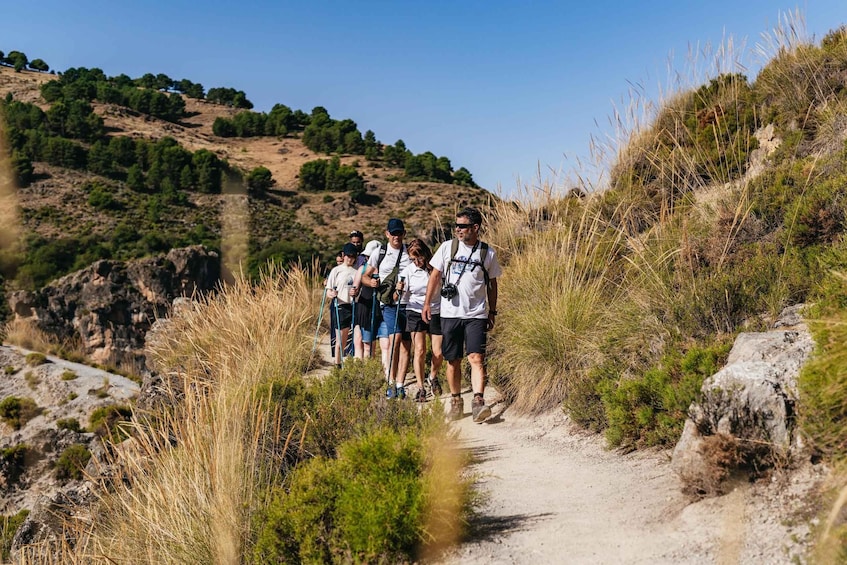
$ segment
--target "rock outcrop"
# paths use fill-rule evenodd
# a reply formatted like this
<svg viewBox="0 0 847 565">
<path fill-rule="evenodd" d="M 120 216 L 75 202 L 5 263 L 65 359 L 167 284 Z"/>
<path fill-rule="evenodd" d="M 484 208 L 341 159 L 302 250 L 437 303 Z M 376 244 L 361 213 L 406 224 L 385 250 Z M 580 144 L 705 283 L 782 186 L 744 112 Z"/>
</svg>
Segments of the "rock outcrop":
<svg viewBox="0 0 847 565">
<path fill-rule="evenodd" d="M 164 316 L 175 298 L 213 290 L 220 280 L 221 264 L 219 255 L 201 246 L 173 249 L 166 255 L 129 262 L 101 260 L 82 270 L 62 277 L 36 292 L 19 291 L 9 294 L 9 305 L 14 317 L 32 320 L 36 327 L 60 341 L 77 344 L 95 362 L 143 367 L 145 335 L 157 318 Z"/>
<path fill-rule="evenodd" d="M 802 452 L 802 444 L 796 427 L 795 406 L 797 399 L 797 376 L 814 347 L 811 335 L 799 315 L 802 305 L 784 310 L 772 331 L 740 334 L 735 341 L 724 368 L 703 382 L 700 400 L 691 405 L 682 435 L 673 452 L 672 466 L 683 481 L 685 490 L 698 495 L 721 494 L 724 481 L 734 469 L 743 468 L 758 471 L 776 463 L 787 464 Z"/>
</svg>

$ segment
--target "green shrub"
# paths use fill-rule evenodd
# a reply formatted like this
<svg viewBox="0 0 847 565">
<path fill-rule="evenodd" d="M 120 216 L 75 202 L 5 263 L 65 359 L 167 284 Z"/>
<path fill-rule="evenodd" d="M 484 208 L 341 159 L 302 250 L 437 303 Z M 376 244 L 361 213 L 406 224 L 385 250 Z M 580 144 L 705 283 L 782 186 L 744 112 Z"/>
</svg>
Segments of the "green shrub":
<svg viewBox="0 0 847 565">
<path fill-rule="evenodd" d="M 669 445 L 678 440 L 690 405 L 697 397 L 704 379 L 716 373 L 728 354 L 730 346 L 720 344 L 710 347 L 694 347 L 683 355 L 672 353 L 665 356 L 657 367 L 648 370 L 638 377 L 617 380 L 604 380 L 599 384 L 608 425 L 606 436 L 611 446 L 636 446 Z"/>
<path fill-rule="evenodd" d="M 82 478 L 84 469 L 90 459 L 91 455 L 90 451 L 83 445 L 79 444 L 75 444 L 65 449 L 61 454 L 55 463 L 56 474 L 56 478 L 63 481 L 70 480 L 78 480 Z"/>
<path fill-rule="evenodd" d="M 111 406 L 101 407 L 94 410 L 89 417 L 89 430 L 101 437 L 106 438 L 113 442 L 117 443 L 127 438 L 129 434 L 126 424 L 121 424 L 130 420 L 133 411 L 128 406 L 110 405 Z"/>
<path fill-rule="evenodd" d="M 70 370 L 66 370 L 62 372 L 61 378 L 63 381 L 67 381 L 74 380 L 78 378 L 78 376 L 75 371 Z"/>
<path fill-rule="evenodd" d="M 18 444 L 4 449 L 0 449 L 0 461 L 8 484 L 14 484 L 25 470 L 27 456 L 30 448 L 25 444 Z"/>
<path fill-rule="evenodd" d="M 10 558 L 11 545 L 15 534 L 20 526 L 25 520 L 29 514 L 29 510 L 24 509 L 13 515 L 3 515 L 0 519 L 0 561 L 4 562 L 8 562 Z"/>
<path fill-rule="evenodd" d="M 13 366 L 9 365 L 4 368 L 4 373 L 7 375 L 12 375 L 16 373 L 19 369 Z"/>
<path fill-rule="evenodd" d="M 76 418 L 69 418 L 65 419 L 61 419 L 57 420 L 56 424 L 58 429 L 65 429 L 70 430 L 76 432 L 82 432 L 82 429 L 79 422 Z"/>
<path fill-rule="evenodd" d="M 40 414 L 41 410 L 31 398 L 11 396 L 3 399 L 0 403 L 0 419 L 17 431 L 30 420 Z"/>
<path fill-rule="evenodd" d="M 37 366 L 49 362 L 44 354 L 35 352 L 33 352 L 26 355 L 26 363 L 31 366 Z"/>
<path fill-rule="evenodd" d="M 423 444 L 416 434 L 382 430 L 350 441 L 341 447 L 338 459 L 315 458 L 299 467 L 291 474 L 289 493 L 279 492 L 269 506 L 255 546 L 254 558 L 261 563 L 295 562 L 403 562 L 412 557 L 424 534 L 422 520 L 426 505 L 424 482 L 424 461 Z"/>
</svg>

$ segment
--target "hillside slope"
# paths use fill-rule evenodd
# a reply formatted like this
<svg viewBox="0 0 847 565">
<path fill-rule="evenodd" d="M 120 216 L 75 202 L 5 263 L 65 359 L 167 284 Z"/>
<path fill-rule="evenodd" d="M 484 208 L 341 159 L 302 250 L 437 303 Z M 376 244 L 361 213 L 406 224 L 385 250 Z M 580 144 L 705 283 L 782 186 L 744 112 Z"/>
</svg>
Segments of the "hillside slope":
<svg viewBox="0 0 847 565">
<path fill-rule="evenodd" d="M 188 151 L 209 150 L 244 175 L 262 165 L 272 173 L 275 185 L 261 194 L 251 194 L 246 200 L 249 211 L 249 228 L 240 217 L 237 222 L 251 241 L 251 253 L 260 254 L 270 246 L 282 244 L 299 249 L 315 252 L 328 259 L 355 228 L 364 232 L 366 239 L 382 237 L 386 219 L 393 216 L 405 218 L 410 236 L 426 237 L 430 242 L 441 221 L 449 223 L 455 210 L 465 205 L 487 206 L 492 195 L 483 189 L 432 182 L 401 182 L 390 179 L 402 177 L 404 171 L 366 160 L 362 155 L 340 155 L 341 165 L 353 165 L 363 178 L 367 191 L 364 203 L 354 202 L 346 192 L 308 192 L 298 190 L 300 167 L 307 162 L 331 157 L 309 150 L 298 137 L 220 137 L 213 134 L 212 125 L 217 117 L 232 118 L 238 109 L 185 96 L 185 118 L 176 124 L 113 104 L 91 103 L 95 113 L 103 118 L 107 138 L 124 137 L 154 141 L 169 137 Z M 36 235 L 49 240 L 74 237 L 84 242 L 93 235 L 111 238 L 116 231 L 157 224 L 153 232 L 166 241 L 146 244 L 151 252 L 168 242 L 220 244 L 222 205 L 230 194 L 247 194 L 242 184 L 225 186 L 223 194 L 187 193 L 188 203 L 182 206 L 151 204 L 151 195 L 130 190 L 124 182 L 72 169 L 35 161 L 33 183 L 18 191 L 24 241 Z M 16 72 L 8 67 L 0 67 L 0 96 L 37 105 L 45 112 L 49 107 L 38 89 L 44 82 L 57 79 L 52 75 L 30 71 Z M 116 205 L 95 207 L 88 202 L 92 189 L 99 185 L 112 195 Z"/>
</svg>

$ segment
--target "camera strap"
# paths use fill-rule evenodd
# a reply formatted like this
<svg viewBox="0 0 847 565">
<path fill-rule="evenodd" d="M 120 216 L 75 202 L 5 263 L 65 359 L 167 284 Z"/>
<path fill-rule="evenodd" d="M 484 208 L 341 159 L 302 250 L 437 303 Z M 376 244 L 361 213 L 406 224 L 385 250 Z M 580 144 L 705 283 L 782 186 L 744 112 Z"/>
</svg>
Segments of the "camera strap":
<svg viewBox="0 0 847 565">
<path fill-rule="evenodd" d="M 457 286 L 468 265 L 471 261 L 473 255 L 480 243 L 478 239 L 472 248 L 470 253 L 468 259 L 464 261 L 463 267 L 456 280 L 453 284 Z M 451 270 L 452 263 L 455 259 L 455 256 L 458 251 L 458 239 L 453 239 L 453 247 L 450 260 L 446 272 L 445 281 L 449 284 L 449 277 Z M 487 275 L 486 277 L 486 284 L 487 282 Z"/>
</svg>

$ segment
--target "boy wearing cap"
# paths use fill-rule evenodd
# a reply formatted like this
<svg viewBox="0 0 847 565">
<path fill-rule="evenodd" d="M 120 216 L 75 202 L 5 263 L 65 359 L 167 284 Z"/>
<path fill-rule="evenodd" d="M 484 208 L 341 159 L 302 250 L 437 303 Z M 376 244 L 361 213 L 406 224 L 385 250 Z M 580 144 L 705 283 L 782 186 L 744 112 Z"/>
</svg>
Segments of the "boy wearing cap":
<svg viewBox="0 0 847 565">
<path fill-rule="evenodd" d="M 337 338 L 333 353 L 337 368 L 341 367 L 343 349 L 348 340 L 349 330 L 352 324 L 352 297 L 351 293 L 356 275 L 356 270 L 354 266 L 358 253 L 355 245 L 348 243 L 342 248 L 343 262 L 332 269 L 326 281 L 327 296 L 334 299 L 335 318 Z"/>
<path fill-rule="evenodd" d="M 383 365 L 388 383 L 387 398 L 405 398 L 404 382 L 410 359 L 411 343 L 411 335 L 404 331 L 406 326 L 405 311 L 405 304 L 400 302 L 403 287 L 398 275 L 396 287 L 399 291 L 397 295 L 398 299 L 393 305 L 380 303 L 382 320 L 377 330 L 377 337 L 379 338 Z M 385 279 L 395 268 L 399 274 L 411 263 L 404 241 L 405 227 L 401 219 L 393 218 L 388 222 L 385 234 L 388 240 L 385 256 L 380 261 L 378 252 L 371 255 L 361 284 L 376 289 L 380 281 Z"/>
</svg>

